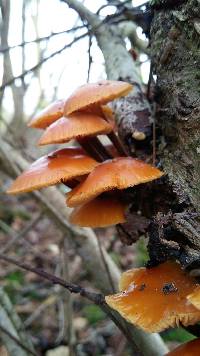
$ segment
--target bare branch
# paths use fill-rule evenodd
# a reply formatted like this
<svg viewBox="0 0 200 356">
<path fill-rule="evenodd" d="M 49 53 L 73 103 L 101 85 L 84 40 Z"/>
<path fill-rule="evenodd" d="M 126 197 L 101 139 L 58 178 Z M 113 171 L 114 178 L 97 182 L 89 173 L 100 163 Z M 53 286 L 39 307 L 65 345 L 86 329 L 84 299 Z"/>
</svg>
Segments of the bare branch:
<svg viewBox="0 0 200 356">
<path fill-rule="evenodd" d="M 74 32 L 78 30 L 83 29 L 87 26 L 84 25 L 80 25 L 70 29 L 61 31 L 59 32 L 50 32 L 52 33 L 48 35 L 40 38 L 35 38 L 34 40 L 26 41 L 23 42 L 19 44 L 13 46 L 9 46 L 4 48 L 0 48 L 0 53 L 2 53 L 2 54 L 13 49 L 20 47 L 24 47 L 27 45 L 34 43 L 38 43 L 44 41 L 46 41 L 56 36 L 63 34 Z"/>
<path fill-rule="evenodd" d="M 91 49 L 92 43 L 92 37 L 93 36 L 89 35 L 89 39 L 88 52 L 88 69 L 87 78 L 87 82 L 89 82 L 90 74 L 91 67 L 92 61 Z"/>
<path fill-rule="evenodd" d="M 78 13 L 82 20 L 84 20 L 88 22 L 88 24 L 95 28 L 96 27 L 101 23 L 100 19 L 79 1 L 75 0 L 61 0 L 61 1 L 66 3 L 70 8 L 74 9 Z"/>
<path fill-rule="evenodd" d="M 98 305 L 105 303 L 105 300 L 103 295 L 99 293 L 96 293 L 88 291 L 82 287 L 72 283 L 67 282 L 64 280 L 39 268 L 33 267 L 23 262 L 21 262 L 13 258 L 0 254 L 0 259 L 13 264 L 27 271 L 32 272 L 45 279 L 55 285 L 59 285 L 65 288 L 71 292 L 72 293 L 79 294 L 94 303 Z"/>
<path fill-rule="evenodd" d="M 65 45 L 60 49 L 59 50 L 54 52 L 49 56 L 44 58 L 38 63 L 34 66 L 27 70 L 21 74 L 9 80 L 0 87 L 0 91 L 2 91 L 6 88 L 5 87 L 9 86 L 14 83 L 17 79 L 21 79 L 25 77 L 28 74 L 35 71 L 36 70 L 43 64 L 48 61 L 48 60 L 61 53 L 66 49 L 70 47 L 75 43 L 85 37 L 90 33 L 88 32 L 85 33 L 73 39 L 70 43 Z"/>
</svg>

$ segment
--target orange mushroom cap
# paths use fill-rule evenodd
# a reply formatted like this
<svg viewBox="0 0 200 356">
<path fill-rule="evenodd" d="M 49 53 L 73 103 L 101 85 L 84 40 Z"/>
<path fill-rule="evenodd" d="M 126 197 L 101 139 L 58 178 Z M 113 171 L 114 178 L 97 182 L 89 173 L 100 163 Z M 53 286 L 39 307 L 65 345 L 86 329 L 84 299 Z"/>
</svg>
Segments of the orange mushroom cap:
<svg viewBox="0 0 200 356">
<path fill-rule="evenodd" d="M 100 197 L 102 198 L 97 198 L 79 207 L 75 208 L 71 214 L 70 219 L 70 223 L 83 227 L 90 227 L 94 228 L 107 226 L 114 225 L 125 222 L 125 205 L 120 202 L 119 200 L 110 198 Z"/>
<path fill-rule="evenodd" d="M 102 118 L 96 115 L 85 113 L 77 113 L 70 116 L 70 118 L 63 117 L 58 120 L 47 128 L 42 136 L 39 141 L 39 145 L 43 145 L 55 143 L 60 143 L 67 142 L 75 138 L 80 138 L 88 136 L 93 136 L 102 134 L 106 134 L 112 131 L 112 126 Z"/>
<path fill-rule="evenodd" d="M 166 354 L 166 356 L 199 356 L 200 354 L 200 338 L 193 340 L 183 344 L 176 348 L 172 351 Z"/>
<path fill-rule="evenodd" d="M 63 116 L 64 106 L 64 100 L 57 100 L 48 106 L 43 110 L 38 113 L 28 124 L 29 127 L 38 128 L 43 129 L 47 127 L 55 121 L 62 117 Z"/>
<path fill-rule="evenodd" d="M 90 106 L 101 105 L 105 104 L 119 97 L 127 95 L 132 89 L 132 85 L 128 83 L 120 81 L 103 80 L 95 83 L 86 84 L 76 89 L 74 93 L 66 100 L 64 108 L 64 115 L 69 115 L 73 113 L 90 107 Z"/>
<path fill-rule="evenodd" d="M 70 147 L 60 150 L 55 151 L 47 155 L 40 158 L 36 161 L 24 172 L 16 179 L 7 192 L 10 194 L 15 194 L 25 192 L 27 192 L 45 187 L 56 184 L 61 182 L 65 182 L 79 176 L 87 174 L 94 169 L 94 168 L 98 163 L 93 159 L 85 154 L 81 148 Z"/>
<path fill-rule="evenodd" d="M 108 160 L 102 163 L 97 167 L 93 171 L 86 179 L 86 180 L 79 185 L 71 191 L 68 195 L 67 200 L 67 204 L 71 207 L 77 206 L 85 203 L 93 199 L 102 193 L 114 189 L 124 189 L 130 187 L 153 180 L 162 176 L 163 174 L 160 170 L 145 163 L 141 161 L 134 159 L 130 157 L 120 157 L 112 160 Z"/>
<path fill-rule="evenodd" d="M 187 296 L 188 301 L 192 304 L 198 309 L 200 310 L 200 287 L 196 288 L 198 289 L 194 289 L 196 290 Z"/>
<path fill-rule="evenodd" d="M 197 287 L 196 281 L 182 270 L 179 264 L 174 262 L 166 262 L 158 266 L 150 269 L 142 268 L 130 270 L 122 274 L 120 285 L 122 292 L 114 295 L 107 296 L 106 301 L 108 305 L 119 312 L 125 319 L 146 331 L 153 332 L 159 332 L 169 327 L 173 327 L 181 323 L 186 326 L 195 323 L 200 320 L 200 311 L 187 301 L 187 295 Z"/>
</svg>

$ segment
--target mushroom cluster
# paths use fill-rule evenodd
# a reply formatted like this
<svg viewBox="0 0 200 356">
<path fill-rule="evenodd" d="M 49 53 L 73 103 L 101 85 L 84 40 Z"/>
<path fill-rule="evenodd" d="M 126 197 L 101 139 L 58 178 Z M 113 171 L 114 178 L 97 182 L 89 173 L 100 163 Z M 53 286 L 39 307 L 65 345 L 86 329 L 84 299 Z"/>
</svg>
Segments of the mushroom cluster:
<svg viewBox="0 0 200 356">
<path fill-rule="evenodd" d="M 123 194 L 125 189 L 157 179 L 163 175 L 160 170 L 142 161 L 128 156 L 118 136 L 114 115 L 111 109 L 107 104 L 113 100 L 128 94 L 132 89 L 132 85 L 119 81 L 103 81 L 93 84 L 87 84 L 80 87 L 66 100 L 59 100 L 53 103 L 31 120 L 28 126 L 45 130 L 39 141 L 39 145 L 67 143 L 74 139 L 79 146 L 62 148 L 40 158 L 18 177 L 7 192 L 13 194 L 28 192 L 55 184 L 62 183 L 70 188 L 66 202 L 69 207 L 73 208 L 70 218 L 71 223 L 85 227 L 103 227 L 111 225 L 122 224 L 126 222 L 126 213 L 127 204 Z M 108 305 L 119 312 L 125 319 L 149 332 L 159 332 L 168 327 L 177 325 L 181 323 L 186 326 L 200 321 L 200 287 L 193 278 L 184 272 L 179 264 L 174 262 L 167 262 L 151 269 L 144 268 L 134 269 L 126 272 L 121 276 L 120 286 L 121 292 L 114 295 L 107 296 L 106 301 Z M 98 135 L 107 135 L 112 144 L 104 145 Z"/>
<path fill-rule="evenodd" d="M 107 304 L 120 313 L 125 319 L 146 331 L 151 332 L 160 332 L 169 327 L 178 326 L 180 323 L 185 326 L 194 324 L 200 320 L 200 289 L 195 279 L 185 272 L 178 263 L 169 261 L 152 268 L 138 268 L 123 272 L 119 285 L 121 292 L 114 295 L 107 296 L 106 299 Z"/>
<path fill-rule="evenodd" d="M 120 81 L 101 81 L 94 84 L 87 84 L 80 87 L 66 100 L 58 100 L 46 108 L 30 121 L 29 126 L 35 128 L 45 130 L 39 141 L 39 145 L 58 144 L 67 143 L 74 139 L 80 147 L 67 147 L 53 152 L 40 158 L 30 166 L 28 170 L 20 175 L 8 190 L 10 194 L 26 192 L 56 184 L 63 183 L 72 189 L 67 196 L 67 205 L 73 208 L 70 219 L 73 224 L 85 227 L 103 227 L 126 222 L 125 214 L 126 206 L 122 193 L 117 192 L 139 184 L 148 182 L 161 177 L 163 173 L 158 169 L 138 160 L 128 156 L 118 136 L 113 112 L 107 104 L 115 99 L 128 94 L 132 89 L 132 84 Z M 107 135 L 112 144 L 104 146 L 98 136 Z"/>
</svg>

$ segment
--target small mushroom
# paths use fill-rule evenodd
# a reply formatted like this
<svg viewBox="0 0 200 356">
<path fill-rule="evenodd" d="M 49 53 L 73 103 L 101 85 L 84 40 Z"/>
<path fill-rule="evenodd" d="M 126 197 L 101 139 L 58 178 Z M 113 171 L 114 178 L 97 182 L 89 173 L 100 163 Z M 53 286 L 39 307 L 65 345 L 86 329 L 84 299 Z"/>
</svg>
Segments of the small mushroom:
<svg viewBox="0 0 200 356">
<path fill-rule="evenodd" d="M 8 190 L 7 193 L 11 194 L 15 194 L 19 193 L 28 192 L 59 183 L 69 181 L 77 177 L 87 174 L 92 171 L 98 162 L 93 159 L 85 154 L 82 148 L 69 147 L 64 149 L 58 150 L 51 153 L 38 159 L 24 172 L 17 178 Z"/>
<path fill-rule="evenodd" d="M 120 81 L 103 80 L 96 83 L 87 84 L 80 87 L 66 100 L 64 108 L 64 115 L 67 116 L 77 111 L 88 109 L 92 106 L 93 107 L 105 104 L 115 99 L 128 94 L 132 89 L 132 85 L 128 83 Z"/>
<path fill-rule="evenodd" d="M 114 159 L 105 161 L 97 166 L 89 175 L 86 179 L 69 193 L 67 197 L 67 202 L 68 206 L 73 207 L 84 204 L 89 201 L 93 199 L 102 193 L 108 191 L 116 189 L 122 190 L 123 189 L 154 180 L 162 176 L 163 174 L 160 170 L 145 163 L 136 159 L 129 157 L 119 157 Z"/>
<path fill-rule="evenodd" d="M 107 296 L 106 301 L 108 305 L 119 312 L 125 319 L 148 332 L 159 332 L 169 327 L 178 326 L 180 322 L 185 326 L 193 324 L 200 320 L 200 311 L 187 300 L 187 295 L 197 288 L 196 281 L 184 271 L 178 263 L 168 261 L 160 265 L 150 269 L 142 268 L 130 270 L 121 275 L 120 288 L 123 292 L 113 295 Z"/>
<path fill-rule="evenodd" d="M 118 200 L 109 197 L 99 197 L 89 202 L 74 209 L 70 217 L 70 222 L 76 225 L 83 227 L 93 227 L 91 228 L 104 227 L 114 225 L 125 222 L 125 210 L 126 206 Z"/>
<path fill-rule="evenodd" d="M 200 338 L 193 340 L 183 344 L 176 348 L 170 352 L 165 355 L 168 356 L 199 356 L 200 354 Z"/>
<path fill-rule="evenodd" d="M 48 106 L 43 110 L 38 113 L 29 123 L 28 126 L 31 127 L 36 128 L 43 129 L 47 127 L 55 121 L 62 117 L 63 116 L 64 106 L 64 100 L 57 100 Z"/>
<path fill-rule="evenodd" d="M 102 134 L 106 134 L 112 131 L 112 126 L 106 121 L 102 118 L 98 116 L 93 114 L 83 113 L 77 113 L 70 116 L 70 118 L 64 117 L 61 118 L 52 124 L 47 128 L 42 136 L 39 141 L 39 145 L 43 145 L 68 142 L 73 139 L 78 139 L 86 137 L 99 135 Z"/>
</svg>

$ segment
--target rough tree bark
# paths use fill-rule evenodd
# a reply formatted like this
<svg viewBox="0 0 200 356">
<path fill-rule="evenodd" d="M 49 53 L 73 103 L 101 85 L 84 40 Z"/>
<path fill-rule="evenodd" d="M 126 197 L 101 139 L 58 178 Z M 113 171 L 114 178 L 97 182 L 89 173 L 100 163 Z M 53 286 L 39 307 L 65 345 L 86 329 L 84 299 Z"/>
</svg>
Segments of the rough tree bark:
<svg viewBox="0 0 200 356">
<path fill-rule="evenodd" d="M 163 215 L 158 215 L 155 220 L 151 235 L 153 243 L 158 243 L 158 254 L 161 260 L 167 258 L 168 254 L 178 259 L 187 267 L 198 267 L 200 263 L 200 208 L 199 204 L 200 198 L 200 83 L 200 0 L 190 0 L 186 1 L 159 1 L 155 2 L 154 16 L 151 27 L 151 50 L 153 71 L 157 75 L 156 90 L 156 99 L 158 104 L 157 117 L 158 134 L 157 139 L 159 143 L 158 155 L 164 169 L 170 181 L 166 182 L 168 191 L 172 190 L 174 194 L 174 199 L 169 206 L 169 210 Z M 162 225 L 161 233 L 157 232 Z M 170 231 L 169 235 L 166 230 Z"/>
</svg>

